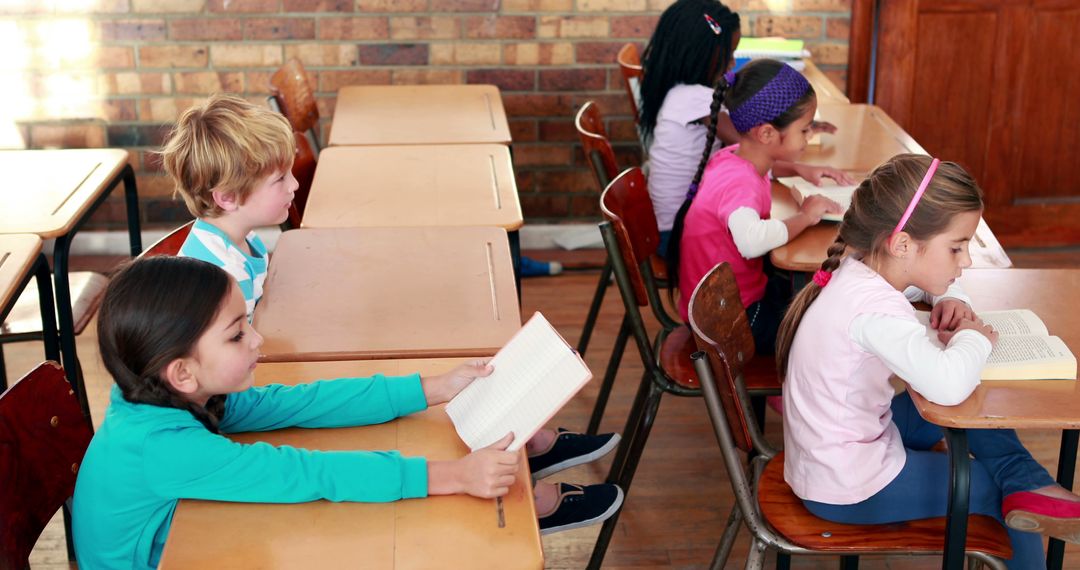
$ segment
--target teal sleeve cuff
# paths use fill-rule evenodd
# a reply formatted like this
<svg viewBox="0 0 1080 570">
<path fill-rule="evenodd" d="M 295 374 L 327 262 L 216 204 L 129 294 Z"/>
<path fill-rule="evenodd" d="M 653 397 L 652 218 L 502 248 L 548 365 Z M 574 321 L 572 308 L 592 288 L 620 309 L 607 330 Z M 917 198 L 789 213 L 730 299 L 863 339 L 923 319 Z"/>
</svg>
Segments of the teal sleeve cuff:
<svg viewBox="0 0 1080 570">
<path fill-rule="evenodd" d="M 423 498 L 428 496 L 428 482 L 427 459 L 420 457 L 402 457 L 402 498 Z"/>
<path fill-rule="evenodd" d="M 388 392 L 390 400 L 399 417 L 427 409 L 427 403 L 418 372 L 411 375 L 396 377 L 385 377 Z"/>
</svg>

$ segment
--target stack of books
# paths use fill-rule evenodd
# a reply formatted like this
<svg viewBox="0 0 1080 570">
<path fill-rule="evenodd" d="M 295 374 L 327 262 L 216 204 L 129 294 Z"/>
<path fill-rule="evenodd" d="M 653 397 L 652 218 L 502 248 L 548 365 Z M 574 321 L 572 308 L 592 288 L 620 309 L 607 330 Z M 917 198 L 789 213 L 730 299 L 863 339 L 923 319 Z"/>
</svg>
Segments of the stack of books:
<svg viewBox="0 0 1080 570">
<path fill-rule="evenodd" d="M 743 37 L 734 53 L 737 70 L 752 59 L 767 58 L 783 61 L 799 71 L 803 70 L 805 66 L 803 59 L 811 56 L 810 52 L 805 48 L 804 41 L 774 37 L 764 38 Z"/>
</svg>

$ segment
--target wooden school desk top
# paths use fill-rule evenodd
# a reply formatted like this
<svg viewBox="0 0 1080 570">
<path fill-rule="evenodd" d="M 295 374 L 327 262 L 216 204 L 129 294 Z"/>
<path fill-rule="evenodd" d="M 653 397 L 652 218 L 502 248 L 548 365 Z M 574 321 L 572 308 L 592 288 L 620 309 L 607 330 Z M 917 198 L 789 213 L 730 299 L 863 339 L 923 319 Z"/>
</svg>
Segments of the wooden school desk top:
<svg viewBox="0 0 1080 570">
<path fill-rule="evenodd" d="M 838 87 L 809 59 L 804 59 L 805 67 L 801 72 L 811 84 L 815 91 L 819 105 L 824 104 L 849 104 L 850 100 L 845 96 L 842 90 Z"/>
<path fill-rule="evenodd" d="M 927 154 L 925 150 L 881 109 L 873 105 L 857 104 L 836 104 L 820 103 L 817 108 L 822 120 L 830 122 L 837 126 L 837 132 L 833 134 L 821 133 L 821 145 L 809 145 L 797 161 L 813 165 L 830 166 L 843 170 L 859 172 L 864 175 L 893 156 L 904 153 Z"/>
<path fill-rule="evenodd" d="M 770 259 L 776 267 L 790 271 L 809 272 L 816 271 L 825 259 L 828 247 L 833 243 L 838 231 L 839 223 L 825 221 L 807 229 L 786 244 L 770 251 Z M 972 259 L 972 268 L 1011 267 L 1012 262 L 984 220 L 981 220 L 969 248 L 969 253 Z M 771 218 L 782 220 L 796 213 L 798 206 L 791 189 L 773 180 Z"/>
<path fill-rule="evenodd" d="M 543 556 L 525 453 L 522 449 L 519 477 L 503 501 L 504 528 L 499 528 L 496 501 L 464 496 L 443 496 L 376 504 L 321 501 L 287 505 L 232 503 L 184 500 L 179 503 L 161 561 L 161 568 L 318 568 L 341 567 L 388 568 L 543 568 Z M 259 441 L 321 450 L 398 449 L 405 455 L 447 460 L 463 457 L 469 451 L 456 434 L 442 406 L 380 425 L 333 429 L 289 429 L 259 433 L 238 434 L 230 437 L 241 442 Z M 260 364 L 256 371 L 256 384 L 288 383 L 347 375 L 366 376 L 376 373 L 401 374 L 417 371 L 423 374 L 439 373 L 457 365 L 462 359 L 286 363 Z"/>
<path fill-rule="evenodd" d="M 302 222 L 303 228 L 403 226 L 496 226 L 511 231 L 521 227 L 523 220 L 508 146 L 494 144 L 450 145 L 346 146 L 327 148 L 321 152 Z"/>
<path fill-rule="evenodd" d="M 5 182 L 0 187 L 0 233 L 33 233 L 47 239 L 67 234 L 128 162 L 128 151 L 119 149 L 67 149 L 63 150 L 20 150 L 0 151 L 0 170 L 5 176 Z"/>
<path fill-rule="evenodd" d="M 520 328 L 520 316 L 506 230 L 490 227 L 420 227 L 404 228 L 301 229 L 283 233 L 270 260 L 264 294 L 255 311 L 253 325 L 264 337 L 262 361 L 331 360 L 474 356 L 492 355 Z"/>
<path fill-rule="evenodd" d="M 942 426 L 969 428 L 1025 428 L 1080 429 L 1080 384 L 1075 380 L 1028 380 L 1024 381 L 983 381 L 966 401 L 956 406 L 943 406 L 930 403 L 912 390 L 912 398 L 922 416 L 929 421 Z M 1080 277 L 1080 269 L 985 269 L 964 272 L 959 283 L 971 298 L 976 311 L 1015 309 L 1031 309 L 1044 321 L 1050 334 L 1061 338 L 1074 354 L 1080 354 Z"/>
<path fill-rule="evenodd" d="M 0 235 L 0 321 L 10 305 L 14 303 L 21 291 L 21 285 L 37 259 L 42 247 L 42 242 L 39 236 L 31 234 L 13 234 L 9 235 Z"/>
<path fill-rule="evenodd" d="M 439 144 L 482 143 L 510 144 L 511 136 L 499 89 L 491 85 L 374 85 L 344 87 L 339 90 L 329 137 L 329 146 L 350 145 Z"/>
</svg>

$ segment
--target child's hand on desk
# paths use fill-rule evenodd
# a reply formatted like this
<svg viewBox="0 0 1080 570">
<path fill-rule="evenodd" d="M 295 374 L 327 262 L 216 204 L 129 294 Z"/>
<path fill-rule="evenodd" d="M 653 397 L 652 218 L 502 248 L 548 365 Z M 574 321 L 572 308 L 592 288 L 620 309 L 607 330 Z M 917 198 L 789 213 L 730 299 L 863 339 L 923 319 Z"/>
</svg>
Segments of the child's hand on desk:
<svg viewBox="0 0 1080 570">
<path fill-rule="evenodd" d="M 421 383 L 427 402 L 429 406 L 435 405 L 449 401 L 477 378 L 492 374 L 493 368 L 489 363 L 490 359 L 476 359 L 462 364 L 445 374 L 422 378 Z"/>
<path fill-rule="evenodd" d="M 812 121 L 810 125 L 811 130 L 815 133 L 824 133 L 833 134 L 837 132 L 837 127 L 833 124 L 829 122 L 825 121 Z"/>
<path fill-rule="evenodd" d="M 818 224 L 825 213 L 840 213 L 842 210 L 839 204 L 832 200 L 820 194 L 812 194 L 805 198 L 799 208 L 801 214 L 805 215 L 811 225 Z"/>
<path fill-rule="evenodd" d="M 791 166 L 797 175 L 819 187 L 823 178 L 830 178 L 840 185 L 851 185 L 855 184 L 855 179 L 849 174 L 841 170 L 832 167 L 824 166 L 813 166 L 801 163 L 797 163 Z"/>
<path fill-rule="evenodd" d="M 945 330 L 939 329 L 938 338 L 942 343 L 947 345 L 954 335 L 963 330 L 974 330 L 982 334 L 991 342 L 992 346 L 995 346 L 998 340 L 998 333 L 990 326 L 986 324 L 980 319 L 976 317 L 972 319 L 963 319 L 953 330 Z"/>
<path fill-rule="evenodd" d="M 505 495 L 516 479 L 515 474 L 519 467 L 518 452 L 505 451 L 513 440 L 513 434 L 507 434 L 504 438 L 488 447 L 476 451 L 456 461 L 429 461 L 428 466 L 429 480 L 428 485 L 429 495 L 458 494 L 462 493 L 481 498 L 492 498 Z"/>
<path fill-rule="evenodd" d="M 954 329 L 964 320 L 973 320 L 977 318 L 971 307 L 966 303 L 954 298 L 944 298 L 937 303 L 931 310 L 930 321 L 931 328 L 941 331 L 950 331 Z"/>
</svg>

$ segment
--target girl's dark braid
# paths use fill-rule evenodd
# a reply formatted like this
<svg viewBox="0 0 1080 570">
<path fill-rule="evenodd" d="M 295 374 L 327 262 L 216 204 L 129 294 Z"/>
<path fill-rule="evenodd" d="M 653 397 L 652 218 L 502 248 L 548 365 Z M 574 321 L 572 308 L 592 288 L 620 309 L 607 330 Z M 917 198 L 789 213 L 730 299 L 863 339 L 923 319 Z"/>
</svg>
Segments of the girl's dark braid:
<svg viewBox="0 0 1080 570">
<path fill-rule="evenodd" d="M 141 379 L 132 382 L 119 383 L 125 399 L 131 402 L 150 404 L 165 407 L 170 407 L 188 411 L 208 429 L 215 433 L 219 433 L 218 425 L 224 412 L 225 396 L 212 396 L 205 407 L 189 401 L 167 388 L 165 381 Z"/>
</svg>

